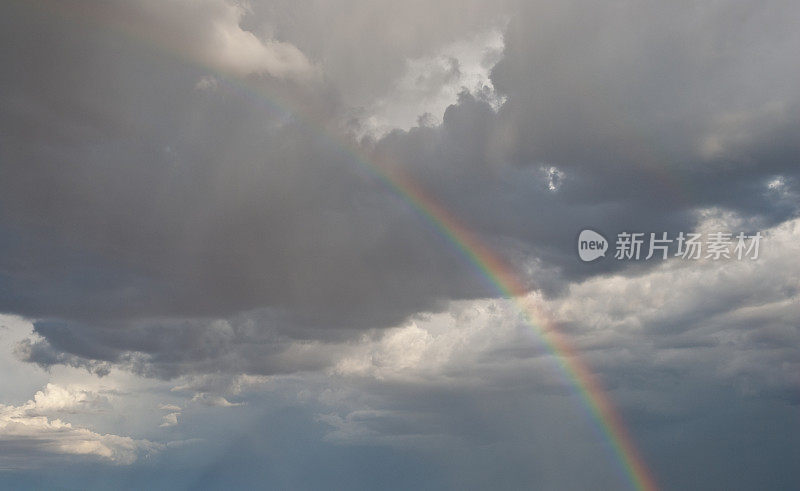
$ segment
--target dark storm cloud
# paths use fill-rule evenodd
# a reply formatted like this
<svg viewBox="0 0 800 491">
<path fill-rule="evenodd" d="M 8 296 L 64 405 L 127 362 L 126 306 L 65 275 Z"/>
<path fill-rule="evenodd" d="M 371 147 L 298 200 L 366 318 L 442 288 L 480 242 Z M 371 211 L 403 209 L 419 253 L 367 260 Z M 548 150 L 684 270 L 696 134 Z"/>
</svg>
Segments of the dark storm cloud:
<svg viewBox="0 0 800 491">
<path fill-rule="evenodd" d="M 17 69 L 7 75 L 8 116 L 4 121 L 4 166 L 2 172 L 6 295 L 3 308 L 31 315 L 111 319 L 152 314 L 179 316 L 230 314 L 266 305 L 288 310 L 322 327 L 357 327 L 401 320 L 410 311 L 434 306 L 437 299 L 474 291 L 476 282 L 434 233 L 422 226 L 412 210 L 361 171 L 342 147 L 319 135 L 320 131 L 253 95 L 227 86 L 213 93 L 193 89 L 203 72 L 190 66 L 163 67 L 163 57 L 112 38 L 110 47 L 97 46 L 98 41 L 78 32 L 66 45 L 42 42 L 42 50 L 59 50 L 59 59 L 77 59 L 77 66 L 41 65 L 48 55 L 29 45 L 24 60 L 7 51 L 8 63 Z M 67 99 L 78 107 L 57 112 L 55 120 L 35 111 L 50 99 Z M 104 64 L 116 67 L 111 81 L 101 77 Z M 124 130 L 104 123 L 124 119 Z M 72 30 L 57 23 L 48 27 L 58 30 Z M 8 34 L 17 40 L 15 29 L 9 25 Z M 78 54 L 91 51 L 89 60 Z"/>
<path fill-rule="evenodd" d="M 403 200 L 354 162 L 353 156 L 317 128 L 335 128 L 355 90 L 347 62 L 361 59 L 359 46 L 329 50 L 308 25 L 280 32 L 283 39 L 310 53 L 311 62 L 335 69 L 325 81 L 304 82 L 273 76 L 269 65 L 248 77 L 248 85 L 290 101 L 300 118 L 221 78 L 207 79 L 208 70 L 185 60 L 193 56 L 241 72 L 241 62 L 229 66 L 189 45 L 175 42 L 183 56 L 160 52 L 145 43 L 12 1 L 2 16 L 0 158 L 0 310 L 40 318 L 35 330 L 42 337 L 21 350 L 29 360 L 45 365 L 90 360 L 128 364 L 141 372 L 161 376 L 220 370 L 271 373 L 323 367 L 328 358 L 304 359 L 285 354 L 287 340 L 331 341 L 371 328 L 392 326 L 415 312 L 440 309 L 446 300 L 493 295 L 484 279 Z M 586 225 L 611 234 L 624 230 L 675 231 L 693 228 L 697 207 L 723 207 L 737 212 L 762 227 L 795 215 L 798 174 L 798 73 L 792 57 L 798 34 L 789 20 L 796 7 L 774 3 L 756 12 L 736 3 L 687 11 L 655 4 L 577 5 L 523 8 L 508 24 L 506 55 L 493 72 L 493 82 L 509 99 L 497 114 L 479 97 L 465 95 L 445 113 L 442 126 L 392 133 L 379 141 L 365 143 L 374 159 L 401 164 L 431 194 L 524 271 L 529 286 L 559 292 L 568 282 L 621 267 L 616 261 L 590 268 L 577 262 L 573 250 L 574 235 Z M 200 41 L 207 23 L 171 10 L 165 16 Z M 392 61 L 423 50 L 409 40 Z M 768 183 L 780 177 L 784 195 L 769 192 Z M 385 74 L 374 75 L 364 93 L 376 90 Z M 385 47 L 364 46 L 369 59 Z M 245 25 L 266 14 L 255 8 Z"/>
</svg>

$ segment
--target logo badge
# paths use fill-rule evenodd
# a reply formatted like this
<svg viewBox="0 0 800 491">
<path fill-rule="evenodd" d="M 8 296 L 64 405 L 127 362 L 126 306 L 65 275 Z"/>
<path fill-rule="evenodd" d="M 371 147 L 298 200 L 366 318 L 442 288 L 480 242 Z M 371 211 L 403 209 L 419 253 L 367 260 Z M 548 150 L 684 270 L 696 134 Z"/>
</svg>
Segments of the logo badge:
<svg viewBox="0 0 800 491">
<path fill-rule="evenodd" d="M 605 237 L 599 233 L 589 229 L 582 230 L 578 237 L 578 254 L 581 260 L 585 262 L 590 262 L 602 257 L 604 257 L 609 245 Z"/>
</svg>

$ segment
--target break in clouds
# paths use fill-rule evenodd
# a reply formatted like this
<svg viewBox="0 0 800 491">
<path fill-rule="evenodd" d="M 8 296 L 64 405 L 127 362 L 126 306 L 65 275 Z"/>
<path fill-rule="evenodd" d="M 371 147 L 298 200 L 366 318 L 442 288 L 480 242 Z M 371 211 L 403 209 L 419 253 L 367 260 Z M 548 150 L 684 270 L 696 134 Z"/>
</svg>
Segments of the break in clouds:
<svg viewBox="0 0 800 491">
<path fill-rule="evenodd" d="M 110 481 L 86 483 L 92 472 L 134 487 L 253 486 L 288 488 L 383 487 L 614 489 L 627 484 L 554 358 L 524 319 L 442 232 L 363 162 L 391 162 L 513 267 L 534 301 L 569 337 L 607 388 L 652 470 L 664 488 L 790 487 L 797 485 L 798 307 L 797 252 L 800 103 L 798 6 L 790 2 L 436 2 L 130 1 L 10 1 L 0 7 L 0 308 L 7 316 L 1 365 L 19 376 L 0 385 L 0 481 L 17 488 L 53 484 L 31 470 L 49 466 L 63 469 L 67 486 L 104 488 Z M 755 261 L 578 261 L 574 238 L 587 227 L 613 237 L 620 232 L 762 231 L 761 256 Z"/>
</svg>

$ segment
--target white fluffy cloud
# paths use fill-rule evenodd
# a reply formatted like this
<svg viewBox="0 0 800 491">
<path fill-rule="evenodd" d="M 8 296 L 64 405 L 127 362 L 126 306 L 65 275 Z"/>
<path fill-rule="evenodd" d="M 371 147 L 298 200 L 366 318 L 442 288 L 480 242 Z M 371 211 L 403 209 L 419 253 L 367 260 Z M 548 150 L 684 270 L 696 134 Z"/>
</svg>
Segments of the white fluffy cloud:
<svg viewBox="0 0 800 491">
<path fill-rule="evenodd" d="M 66 17 L 84 21 L 94 22 L 126 34 L 152 48 L 233 76 L 262 75 L 299 81 L 311 81 L 319 76 L 318 68 L 295 46 L 288 42 L 269 38 L 261 38 L 252 31 L 242 27 L 242 22 L 249 9 L 246 2 L 226 0 L 169 0 L 165 1 L 149 0 L 123 1 L 112 0 L 101 4 L 81 2 L 69 7 L 61 6 L 56 2 L 46 8 L 61 11 Z"/>
<path fill-rule="evenodd" d="M 178 421 L 178 417 L 180 416 L 180 412 L 172 412 L 174 413 L 169 413 L 163 416 L 162 422 L 159 427 L 167 427 L 177 425 Z"/>
<path fill-rule="evenodd" d="M 34 396 L 33 403 L 36 411 L 45 412 L 81 412 L 101 409 L 108 406 L 108 398 L 104 395 L 86 388 L 71 386 L 60 386 L 49 382 L 44 389 L 37 392 Z"/>
<path fill-rule="evenodd" d="M 148 19 L 140 25 L 125 24 L 134 31 L 156 36 L 150 41 L 164 44 L 180 53 L 205 63 L 219 70 L 238 76 L 261 74 L 282 78 L 292 78 L 300 80 L 309 80 L 317 76 L 317 69 L 298 48 L 290 43 L 273 39 L 261 39 L 252 32 L 243 28 L 241 24 L 247 10 L 245 3 L 222 0 L 208 0 L 198 1 L 176 0 L 164 1 L 144 0 L 137 5 Z M 133 16 L 120 17 L 120 22 L 127 23 Z M 124 8 L 136 8 L 129 1 Z"/>
<path fill-rule="evenodd" d="M 550 300 L 533 293 L 527 299 L 564 331 L 585 359 L 608 384 L 612 395 L 626 408 L 691 413 L 697 401 L 666 400 L 658 380 L 666 373 L 679 374 L 690 384 L 709 378 L 736 389 L 742 397 L 767 396 L 798 404 L 794 391 L 800 382 L 800 325 L 800 268 L 796 259 L 800 254 L 800 220 L 793 220 L 765 231 L 758 260 L 698 260 L 670 259 L 655 269 L 636 274 L 600 276 L 572 285 L 564 295 Z M 381 419 L 414 418 L 413 412 L 402 412 L 388 399 L 375 398 L 372 381 L 446 391 L 470 388 L 474 390 L 510 388 L 523 381 L 542 390 L 574 391 L 557 368 L 557 361 L 544 347 L 535 327 L 524 322 L 513 302 L 495 299 L 453 303 L 447 312 L 417 317 L 406 325 L 388 330 L 378 339 L 366 338 L 338 361 L 330 374 L 346 383 L 336 391 L 321 392 L 319 399 L 340 411 L 321 415 L 321 420 L 331 425 L 332 438 L 348 441 L 386 438 L 381 429 L 392 431 L 393 425 L 380 425 Z M 711 210 L 704 212 L 699 231 L 739 230 L 743 223 L 734 216 Z M 643 388 L 619 375 L 638 372 L 652 374 L 652 388 Z"/>
<path fill-rule="evenodd" d="M 504 46 L 502 28 L 493 28 L 438 48 L 434 53 L 427 53 L 423 56 L 406 60 L 405 71 L 400 78 L 393 83 L 387 93 L 371 103 L 356 118 L 356 132 L 361 135 L 369 135 L 377 138 L 394 129 L 407 130 L 418 125 L 439 125 L 447 107 L 457 102 L 460 93 L 467 92 L 490 103 L 494 109 L 498 109 L 506 99 L 495 91 L 489 72 L 502 56 Z"/>
<path fill-rule="evenodd" d="M 49 384 L 41 391 L 37 392 L 33 399 L 19 406 L 0 404 L 0 444 L 9 449 L 0 459 L 4 464 L 26 467 L 31 465 L 39 459 L 46 461 L 58 456 L 67 457 L 84 457 L 108 461 L 117 464 L 132 464 L 141 455 L 160 451 L 164 446 L 147 440 L 111 434 L 97 433 L 88 428 L 77 426 L 65 421 L 59 416 L 54 417 L 47 415 L 81 412 L 93 409 L 103 396 L 86 389 Z"/>
</svg>

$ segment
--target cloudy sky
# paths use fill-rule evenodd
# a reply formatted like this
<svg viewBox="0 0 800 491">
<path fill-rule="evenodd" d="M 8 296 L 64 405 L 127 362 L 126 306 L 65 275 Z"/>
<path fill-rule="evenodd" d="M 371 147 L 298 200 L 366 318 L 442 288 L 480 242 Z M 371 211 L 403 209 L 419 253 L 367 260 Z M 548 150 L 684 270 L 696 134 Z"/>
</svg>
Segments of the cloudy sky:
<svg viewBox="0 0 800 491">
<path fill-rule="evenodd" d="M 18 489 L 636 489 L 800 489 L 800 251 L 800 4 L 792 1 L 591 1 L 177 0 L 5 0 L 0 9 L 0 487 Z M 696 233 L 707 239 L 719 232 L 731 234 L 730 259 L 702 254 L 696 259 L 679 254 L 677 235 Z M 583 229 L 598 231 L 608 241 L 606 256 L 582 262 L 576 238 Z M 645 233 L 642 258 L 615 258 L 617 237 L 624 232 Z M 674 239 L 666 255 L 645 260 L 651 232 Z M 738 259 L 734 247 L 738 233 L 760 236 L 759 249 Z"/>
</svg>

